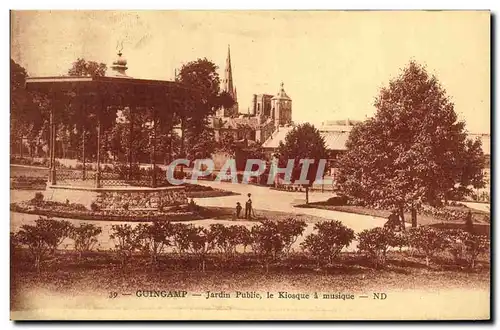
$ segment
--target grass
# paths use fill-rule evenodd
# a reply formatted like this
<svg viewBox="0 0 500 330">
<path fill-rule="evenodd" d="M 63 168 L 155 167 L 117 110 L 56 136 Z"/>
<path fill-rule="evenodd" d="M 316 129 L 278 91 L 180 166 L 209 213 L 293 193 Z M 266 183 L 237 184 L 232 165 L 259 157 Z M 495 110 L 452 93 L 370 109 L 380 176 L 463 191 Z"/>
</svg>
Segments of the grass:
<svg viewBox="0 0 500 330">
<path fill-rule="evenodd" d="M 240 194 L 230 191 L 219 189 L 211 189 L 213 190 L 203 191 L 196 191 L 186 192 L 187 197 L 190 198 L 205 198 L 218 197 L 222 197 L 236 195 L 240 195 Z"/>
<path fill-rule="evenodd" d="M 254 209 L 255 216 L 251 220 L 257 221 L 269 219 L 278 220 L 289 218 L 294 218 L 298 220 L 303 220 L 307 223 L 315 223 L 321 221 L 327 221 L 327 219 L 320 217 L 310 215 L 300 214 L 296 214 L 284 212 L 276 211 L 262 210 Z M 225 207 L 202 207 L 200 213 L 203 217 L 208 218 L 222 220 L 235 220 L 235 208 Z M 244 210 L 242 210 L 240 220 L 244 218 Z"/>
<path fill-rule="evenodd" d="M 295 206 L 301 208 L 314 208 L 337 211 L 371 216 L 384 218 L 388 218 L 391 213 L 389 210 L 375 209 L 367 207 L 355 205 L 330 205 L 325 202 L 313 202 L 315 203 L 303 204 Z M 465 206 L 447 206 L 450 210 L 455 209 L 459 209 L 463 211 L 464 209 L 472 211 L 473 219 L 475 223 L 484 223 L 483 219 L 484 215 L 489 215 L 489 213 L 478 210 L 468 208 Z M 439 224 L 444 222 L 443 220 L 426 214 L 418 214 L 417 220 L 419 225 L 426 225 Z M 407 223 L 411 223 L 411 212 L 405 212 L 405 220 Z M 457 219 L 457 222 L 462 223 L 463 219 Z"/>
</svg>

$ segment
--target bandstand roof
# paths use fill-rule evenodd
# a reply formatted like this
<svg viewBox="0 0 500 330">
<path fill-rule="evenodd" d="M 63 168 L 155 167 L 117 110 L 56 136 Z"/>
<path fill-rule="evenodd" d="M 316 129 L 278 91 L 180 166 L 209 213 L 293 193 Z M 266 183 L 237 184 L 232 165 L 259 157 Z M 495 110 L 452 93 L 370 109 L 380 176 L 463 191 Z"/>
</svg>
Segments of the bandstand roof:
<svg viewBox="0 0 500 330">
<path fill-rule="evenodd" d="M 100 76 L 58 76 L 54 77 L 30 77 L 26 79 L 26 88 L 27 90 L 56 95 L 74 93 L 79 96 L 104 96 L 107 102 L 131 103 L 132 101 L 138 105 L 147 105 L 158 102 L 163 102 L 175 94 L 180 95 L 184 94 L 188 95 L 192 90 L 180 83 L 172 81 L 141 79 L 126 77 Z"/>
</svg>

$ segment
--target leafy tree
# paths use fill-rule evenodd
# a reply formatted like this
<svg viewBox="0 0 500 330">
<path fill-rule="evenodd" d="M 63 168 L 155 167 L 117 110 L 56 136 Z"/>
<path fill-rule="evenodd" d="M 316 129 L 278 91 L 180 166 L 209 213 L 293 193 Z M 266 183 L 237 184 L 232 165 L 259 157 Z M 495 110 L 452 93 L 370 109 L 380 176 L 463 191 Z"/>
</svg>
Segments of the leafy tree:
<svg viewBox="0 0 500 330">
<path fill-rule="evenodd" d="M 435 76 L 430 76 L 424 67 L 411 61 L 398 78 L 390 81 L 389 86 L 383 88 L 375 102 L 377 111 L 374 117 L 354 127 L 346 144 L 347 150 L 340 160 L 340 173 L 338 180 L 340 188 L 353 199 L 365 204 L 388 208 L 397 207 L 402 218 L 405 209 L 412 210 L 412 225 L 417 226 L 417 209 L 424 203 L 438 205 L 458 190 L 470 192 L 470 186 L 479 187 L 484 185 L 482 178 L 483 157 L 481 149 L 481 142 L 468 140 L 464 122 L 458 121 L 453 105 Z"/>
<path fill-rule="evenodd" d="M 173 235 L 172 236 L 172 242 L 176 252 L 181 256 L 186 254 L 190 249 L 192 233 L 194 229 L 194 227 L 192 224 L 176 223 L 172 226 Z"/>
<path fill-rule="evenodd" d="M 261 224 L 253 226 L 251 230 L 251 242 L 252 250 L 259 256 L 262 262 L 264 262 L 266 270 L 267 274 L 269 270 L 269 265 L 271 261 L 276 259 L 283 250 L 284 244 L 280 237 L 277 224 L 274 222 L 269 220 L 261 221 Z"/>
<path fill-rule="evenodd" d="M 465 232 L 462 237 L 462 241 L 465 248 L 465 254 L 468 265 L 472 270 L 475 267 L 478 256 L 482 253 L 488 252 L 490 248 L 490 242 L 488 238 L 480 235 L 470 234 L 472 233 Z"/>
<path fill-rule="evenodd" d="M 74 63 L 73 61 L 72 67 L 68 71 L 68 76 L 104 76 L 106 72 L 107 68 L 106 63 L 100 63 L 93 61 L 88 61 L 82 58 L 78 58 Z"/>
<path fill-rule="evenodd" d="M 44 114 L 38 106 L 42 101 L 41 97 L 27 91 L 25 87 L 25 82 L 28 75 L 25 69 L 13 60 L 11 58 L 10 63 L 10 128 L 11 152 L 15 152 L 16 145 L 19 144 L 19 150 L 22 157 L 24 145 L 23 139 L 27 137 L 30 145 L 34 139 L 38 137 L 45 120 Z"/>
<path fill-rule="evenodd" d="M 246 253 L 246 248 L 252 244 L 252 238 L 250 230 L 245 226 L 243 225 L 239 225 L 237 226 L 236 227 L 236 233 L 238 242 L 243 246 L 243 252 Z"/>
<path fill-rule="evenodd" d="M 34 260 L 34 265 L 37 271 L 40 272 L 41 264 L 46 257 L 53 254 L 57 248 L 68 235 L 71 227 L 68 221 L 63 221 L 53 220 L 49 218 L 39 217 L 39 219 L 35 220 L 35 225 L 22 225 L 17 234 L 17 237 L 20 243 L 27 246 L 30 253 Z"/>
<path fill-rule="evenodd" d="M 277 229 L 279 233 L 281 239 L 283 243 L 283 250 L 286 254 L 290 254 L 291 247 L 303 233 L 307 225 L 304 220 L 299 220 L 292 218 L 288 218 L 283 220 L 278 220 L 277 225 Z"/>
<path fill-rule="evenodd" d="M 390 247 L 398 243 L 395 233 L 387 228 L 377 227 L 369 230 L 365 230 L 358 234 L 359 243 L 358 248 L 361 252 L 366 252 L 367 254 L 374 263 L 376 267 L 380 267 L 385 265 L 387 256 L 387 252 Z"/>
<path fill-rule="evenodd" d="M 409 240 L 411 247 L 416 249 L 425 255 L 427 268 L 429 267 L 430 259 L 438 252 L 443 250 L 448 247 L 449 240 L 447 238 L 445 232 L 428 226 L 421 226 L 416 228 L 411 228 L 409 232 Z"/>
<path fill-rule="evenodd" d="M 219 252 L 224 254 L 227 259 L 235 254 L 237 245 L 240 244 L 240 237 L 241 229 L 237 226 L 234 225 L 230 226 L 225 226 L 221 224 L 211 224 L 210 227 L 210 231 L 213 236 L 214 244 L 215 248 L 217 248 Z"/>
<path fill-rule="evenodd" d="M 69 237 L 74 240 L 74 246 L 75 250 L 79 253 L 79 258 L 82 258 L 83 253 L 91 251 L 95 246 L 98 243 L 97 236 L 102 233 L 102 228 L 93 224 L 83 223 L 80 226 L 72 228 Z"/>
<path fill-rule="evenodd" d="M 181 106 L 182 110 L 178 112 L 181 121 L 182 139 L 181 145 L 188 144 L 182 148 L 181 153 L 187 152 L 189 158 L 194 159 L 202 153 L 206 159 L 214 151 L 216 145 L 212 130 L 209 127 L 208 117 L 214 114 L 216 110 L 224 106 L 229 107 L 235 103 L 228 94 L 220 91 L 220 80 L 217 70 L 217 66 L 212 62 L 205 58 L 189 62 L 181 67 L 177 80 L 190 90 L 190 97 L 183 98 Z"/>
<path fill-rule="evenodd" d="M 305 250 L 309 251 L 313 256 L 317 258 L 318 262 L 323 261 L 323 262 L 332 263 L 339 255 L 342 249 L 348 246 L 354 238 L 354 232 L 352 229 L 348 228 L 339 221 L 332 220 L 332 221 L 319 222 L 315 224 L 314 229 L 318 232 L 309 234 L 301 244 L 301 247 Z"/>
<path fill-rule="evenodd" d="M 139 242 L 139 233 L 137 229 L 128 224 L 124 224 L 122 225 L 112 225 L 111 229 L 111 233 L 109 237 L 114 241 L 115 245 L 115 250 L 121 262 L 122 269 L 124 269 L 126 264 L 130 259 L 134 251 L 140 247 Z"/>
<path fill-rule="evenodd" d="M 202 272 L 205 272 L 206 266 L 206 259 L 209 253 L 214 247 L 214 236 L 211 230 L 200 226 L 195 226 L 190 230 L 188 238 L 189 240 L 189 250 L 200 259 L 201 267 Z"/>
<path fill-rule="evenodd" d="M 144 252 L 148 253 L 151 259 L 151 266 L 153 271 L 157 267 L 158 261 L 158 256 L 164 249 L 166 247 L 171 245 L 170 239 L 173 234 L 173 225 L 169 222 L 165 222 L 155 221 L 151 224 L 139 224 L 136 228 L 138 235 L 138 242 L 140 247 Z"/>
<path fill-rule="evenodd" d="M 306 123 L 293 128 L 286 136 L 284 143 L 280 142 L 276 155 L 278 159 L 280 167 L 286 167 L 288 160 L 294 160 L 294 166 L 292 171 L 291 180 L 294 181 L 299 180 L 302 168 L 307 163 L 301 163 L 301 160 L 307 159 L 311 161 L 309 165 L 306 177 L 309 183 L 303 185 L 306 187 L 306 203 L 309 203 L 309 188 L 315 181 L 320 160 L 325 159 L 326 161 L 327 152 L 324 139 L 313 125 Z"/>
</svg>

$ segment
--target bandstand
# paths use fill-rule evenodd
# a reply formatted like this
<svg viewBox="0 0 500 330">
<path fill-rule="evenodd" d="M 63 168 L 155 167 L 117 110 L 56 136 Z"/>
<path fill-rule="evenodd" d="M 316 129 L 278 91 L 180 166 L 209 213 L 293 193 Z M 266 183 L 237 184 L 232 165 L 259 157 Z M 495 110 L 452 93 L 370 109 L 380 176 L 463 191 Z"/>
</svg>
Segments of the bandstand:
<svg viewBox="0 0 500 330">
<path fill-rule="evenodd" d="M 127 62 L 120 52 L 105 76 L 78 76 L 36 77 L 26 78 L 26 88 L 30 91 L 43 94 L 50 100 L 49 176 L 45 195 L 45 199 L 62 202 L 80 203 L 89 208 L 94 205 L 102 210 L 111 209 L 164 209 L 170 206 L 188 204 L 184 187 L 169 185 L 162 170 L 157 166 L 156 133 L 159 128 L 172 127 L 173 114 L 182 111 L 181 100 L 188 100 L 193 96 L 192 91 L 178 82 L 132 78 L 126 74 Z M 129 174 L 118 174 L 114 171 L 103 171 L 102 161 L 103 125 L 107 118 L 116 118 L 116 112 L 123 109 L 130 111 L 129 119 L 130 135 L 134 129 L 134 115 L 147 109 L 152 116 L 148 122 L 151 126 L 151 156 L 147 171 L 138 176 L 133 171 L 133 162 L 130 154 L 128 164 Z M 96 159 L 86 163 L 85 141 L 82 145 L 81 170 L 59 168 L 56 159 L 56 149 L 58 118 L 70 107 L 89 115 L 96 132 Z"/>
</svg>

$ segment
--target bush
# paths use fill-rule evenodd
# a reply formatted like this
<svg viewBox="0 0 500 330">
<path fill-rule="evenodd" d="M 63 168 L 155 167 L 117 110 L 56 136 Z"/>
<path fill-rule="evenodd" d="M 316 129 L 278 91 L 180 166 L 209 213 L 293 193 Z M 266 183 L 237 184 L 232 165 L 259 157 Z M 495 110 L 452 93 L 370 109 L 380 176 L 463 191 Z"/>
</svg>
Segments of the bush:
<svg viewBox="0 0 500 330">
<path fill-rule="evenodd" d="M 188 238 L 189 244 L 189 248 L 190 252 L 199 258 L 201 263 L 200 267 L 202 272 L 205 272 L 206 264 L 206 259 L 208 254 L 214 247 L 214 236 L 211 230 L 203 227 L 195 226 L 189 232 Z"/>
<path fill-rule="evenodd" d="M 173 225 L 169 222 L 161 222 L 155 221 L 151 224 L 140 224 L 136 227 L 138 243 L 139 248 L 150 256 L 152 269 L 156 268 L 158 261 L 158 255 L 162 253 L 165 247 L 172 245 L 171 238 L 173 235 Z"/>
<path fill-rule="evenodd" d="M 230 226 L 225 226 L 221 224 L 210 224 L 210 231 L 213 237 L 213 243 L 215 248 L 227 258 L 235 254 L 237 245 L 240 244 L 241 230 L 238 226 L 234 225 Z"/>
<path fill-rule="evenodd" d="M 172 242 L 175 250 L 180 256 L 184 255 L 189 251 L 190 245 L 190 235 L 192 235 L 193 228 L 194 226 L 192 224 L 176 223 L 172 225 Z"/>
<path fill-rule="evenodd" d="M 35 269 L 39 272 L 41 269 L 41 264 L 46 257 L 55 253 L 55 251 L 65 238 L 67 238 L 72 228 L 71 224 L 67 221 L 61 220 L 54 220 L 41 217 L 35 221 L 35 225 L 22 225 L 17 234 L 20 243 L 28 247 L 30 253 L 34 260 Z"/>
<path fill-rule="evenodd" d="M 261 221 L 261 224 L 253 226 L 251 230 L 252 250 L 258 255 L 260 260 L 265 263 L 266 273 L 269 271 L 269 262 L 277 258 L 283 249 L 284 244 L 280 237 L 277 224 L 269 220 Z"/>
<path fill-rule="evenodd" d="M 326 203 L 327 205 L 338 206 L 348 205 L 348 203 L 349 201 L 347 196 L 335 196 L 337 197 L 332 197 L 328 199 Z"/>
<path fill-rule="evenodd" d="M 42 204 L 44 200 L 44 197 L 43 193 L 40 192 L 36 192 L 34 197 L 31 201 L 33 204 L 38 205 Z"/>
<path fill-rule="evenodd" d="M 92 202 L 90 206 L 92 212 L 98 212 L 99 210 L 99 206 L 94 202 Z"/>
<path fill-rule="evenodd" d="M 479 254 L 487 252 L 490 248 L 490 243 L 487 237 L 479 235 L 475 235 L 470 233 L 465 233 L 462 239 L 465 247 L 465 254 L 468 265 L 472 270 L 474 268 Z"/>
<path fill-rule="evenodd" d="M 98 243 L 97 236 L 102 233 L 102 228 L 93 224 L 81 223 L 79 227 L 74 227 L 71 231 L 69 237 L 74 240 L 74 245 L 75 249 L 79 254 L 79 258 L 82 258 L 83 253 L 91 251 L 95 246 Z"/>
<path fill-rule="evenodd" d="M 439 251 L 443 250 L 448 247 L 449 241 L 444 231 L 435 229 L 429 226 L 423 226 L 415 228 L 411 228 L 409 232 L 409 240 L 411 247 L 416 249 L 424 254 L 426 258 L 426 264 L 429 268 L 429 262 L 432 257 Z"/>
<path fill-rule="evenodd" d="M 342 249 L 350 244 L 354 238 L 354 231 L 351 229 L 346 227 L 339 221 L 332 221 L 315 223 L 314 229 L 318 233 L 312 233 L 306 237 L 303 243 L 301 243 L 301 247 L 312 255 L 317 258 L 319 264 L 320 261 L 331 263 L 338 257 Z"/>
<path fill-rule="evenodd" d="M 112 225 L 111 229 L 112 233 L 109 237 L 115 242 L 115 250 L 121 262 L 122 269 L 127 263 L 132 255 L 134 251 L 140 247 L 138 240 L 138 233 L 137 228 L 132 228 L 132 226 L 128 224 L 124 224 L 122 225 Z"/>
<path fill-rule="evenodd" d="M 283 246 L 283 253 L 289 254 L 291 247 L 296 241 L 299 236 L 303 233 L 307 225 L 304 221 L 300 221 L 293 218 L 288 218 L 284 220 L 279 220 L 277 223 L 277 228 L 279 235 L 281 241 Z"/>
<path fill-rule="evenodd" d="M 361 251 L 366 253 L 372 260 L 376 268 L 385 266 L 386 262 L 386 258 L 388 249 L 392 246 L 396 245 L 395 233 L 386 228 L 377 227 L 369 230 L 365 230 L 358 234 L 359 243 L 358 248 Z"/>
<path fill-rule="evenodd" d="M 490 246 L 488 238 L 484 236 L 478 235 L 459 229 L 457 230 L 444 230 L 443 235 L 445 236 L 447 249 L 453 256 L 456 263 L 460 262 L 463 258 L 467 263 L 468 267 L 472 269 L 474 268 L 479 255 L 488 251 Z"/>
</svg>

